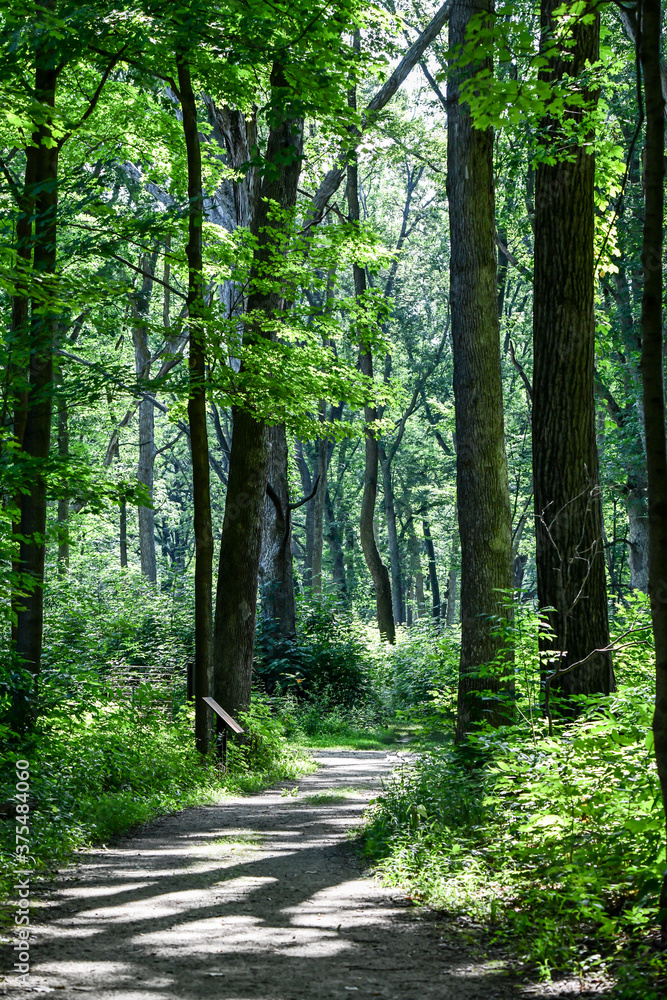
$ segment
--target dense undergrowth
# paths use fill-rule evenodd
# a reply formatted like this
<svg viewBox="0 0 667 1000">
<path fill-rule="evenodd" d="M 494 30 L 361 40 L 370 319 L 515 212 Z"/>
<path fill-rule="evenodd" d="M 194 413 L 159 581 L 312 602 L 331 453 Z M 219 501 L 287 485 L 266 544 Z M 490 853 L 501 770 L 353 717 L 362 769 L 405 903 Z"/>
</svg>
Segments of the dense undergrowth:
<svg viewBox="0 0 667 1000">
<path fill-rule="evenodd" d="M 608 978 L 616 983 L 614 995 L 625 1000 L 656 1000 L 666 994 L 665 958 L 656 946 L 657 900 L 665 861 L 664 824 L 650 730 L 653 698 L 651 649 L 644 605 L 632 608 L 633 640 L 615 659 L 619 688 L 614 696 L 586 700 L 579 720 L 555 727 L 552 736 L 538 709 L 536 626 L 532 613 L 520 613 L 514 626 L 517 655 L 517 724 L 476 734 L 458 748 L 449 741 L 422 754 L 415 764 L 400 771 L 372 806 L 364 836 L 364 851 L 375 860 L 386 883 L 406 886 L 415 898 L 450 914 L 467 914 L 507 946 L 513 955 L 548 979 L 561 973 Z M 454 711 L 452 691 L 434 689 L 429 701 L 413 707 L 425 730 L 445 731 Z M 616 621 L 618 633 L 628 629 L 628 612 Z M 445 659 L 450 639 L 445 635 L 439 644 Z"/>
<path fill-rule="evenodd" d="M 16 757 L 31 759 L 31 841 L 35 871 L 44 875 L 69 859 L 76 848 L 106 841 L 154 816 L 297 775 L 310 767 L 306 748 L 333 745 L 375 750 L 408 738 L 417 762 L 396 774 L 370 809 L 362 840 L 364 850 L 387 882 L 405 887 L 416 899 L 451 914 L 466 914 L 544 979 L 564 973 L 613 978 L 618 1000 L 655 1000 L 665 994 L 664 960 L 655 946 L 656 898 L 665 861 L 662 817 L 650 729 L 653 694 L 652 652 L 646 605 L 640 601 L 616 614 L 615 630 L 626 635 L 615 661 L 619 688 L 612 697 L 588 700 L 578 721 L 555 725 L 551 736 L 540 708 L 537 624 L 533 610 L 518 610 L 511 627 L 516 669 L 515 725 L 479 733 L 457 748 L 452 745 L 460 635 L 455 628 L 436 630 L 428 620 L 399 631 L 395 648 L 380 645 L 375 629 L 331 599 L 301 601 L 298 638 L 279 644 L 269 628 L 260 629 L 257 646 L 257 688 L 245 724 L 252 736 L 247 747 L 231 747 L 228 771 L 223 774 L 212 759 L 203 765 L 194 751 L 192 708 L 186 701 L 184 665 L 193 654 L 189 595 L 157 592 L 133 577 L 111 577 L 94 588 L 56 581 L 50 611 L 39 721 L 30 741 L 0 755 L 2 816 L 10 817 Z M 14 823 L 0 821 L 1 893 L 10 889 Z M 158 673 L 129 689 L 122 680 L 131 664 L 137 673 L 144 664 Z M 0 707 L 7 713 L 9 692 L 17 677 L 6 667 L 0 685 Z"/>
</svg>

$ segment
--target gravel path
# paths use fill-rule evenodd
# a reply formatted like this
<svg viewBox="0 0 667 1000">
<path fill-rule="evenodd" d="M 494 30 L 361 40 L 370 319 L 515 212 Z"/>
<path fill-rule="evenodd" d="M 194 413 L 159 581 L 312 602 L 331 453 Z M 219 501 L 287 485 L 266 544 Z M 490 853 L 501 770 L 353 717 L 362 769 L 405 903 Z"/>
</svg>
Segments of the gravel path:
<svg viewBox="0 0 667 1000">
<path fill-rule="evenodd" d="M 298 782 L 164 818 L 112 848 L 88 854 L 73 872 L 60 876 L 33 932 L 30 984 L 34 992 L 55 997 L 80 997 L 87 993 L 99 1000 L 340 1000 L 351 997 L 392 1000 L 490 1000 L 553 995 L 510 982 L 500 962 L 474 958 L 451 928 L 362 873 L 361 863 L 348 835 L 382 781 L 407 755 L 388 752 L 321 751 L 319 771 Z M 15 998 L 27 993 L 6 980 L 0 995 Z"/>
</svg>

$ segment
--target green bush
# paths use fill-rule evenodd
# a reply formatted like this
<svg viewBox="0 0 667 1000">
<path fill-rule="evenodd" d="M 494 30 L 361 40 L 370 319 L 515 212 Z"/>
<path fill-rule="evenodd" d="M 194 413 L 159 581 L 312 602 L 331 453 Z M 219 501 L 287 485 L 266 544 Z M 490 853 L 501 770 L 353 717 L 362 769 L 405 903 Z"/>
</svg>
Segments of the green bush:
<svg viewBox="0 0 667 1000">
<path fill-rule="evenodd" d="M 352 613 L 342 602 L 331 596 L 318 597 L 311 595 L 300 600 L 298 634 L 293 641 L 278 636 L 272 622 L 262 621 L 257 635 L 255 666 L 258 675 L 269 694 L 289 691 L 297 697 L 320 698 L 324 693 L 338 705 L 349 708 L 374 698 L 364 643 L 356 630 Z"/>
<path fill-rule="evenodd" d="M 655 918 L 661 872 L 664 865 L 664 826 L 650 730 L 651 692 L 647 683 L 640 687 L 623 686 L 615 696 L 592 702 L 588 714 L 550 739 L 542 721 L 471 736 L 463 753 L 454 747 L 431 752 L 400 773 L 373 806 L 365 836 L 366 851 L 380 858 L 382 873 L 391 884 L 407 884 L 420 898 L 448 911 L 468 913 L 495 924 L 499 933 L 547 976 L 552 969 L 602 967 L 619 940 L 644 934 Z M 484 766 L 470 768 L 470 755 Z"/>
</svg>

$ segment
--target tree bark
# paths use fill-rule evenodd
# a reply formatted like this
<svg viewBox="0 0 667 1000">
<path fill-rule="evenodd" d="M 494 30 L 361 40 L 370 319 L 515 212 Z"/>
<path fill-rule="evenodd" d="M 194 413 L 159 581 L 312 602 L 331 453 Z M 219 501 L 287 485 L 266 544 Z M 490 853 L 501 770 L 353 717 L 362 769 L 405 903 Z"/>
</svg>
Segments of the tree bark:
<svg viewBox="0 0 667 1000">
<path fill-rule="evenodd" d="M 46 543 L 46 479 L 42 470 L 49 456 L 51 432 L 54 352 L 57 327 L 57 306 L 50 301 L 55 292 L 53 287 L 57 261 L 58 148 L 51 135 L 51 125 L 48 119 L 33 134 L 33 143 L 36 147 L 34 169 L 34 207 L 33 270 L 37 283 L 39 299 L 35 297 L 36 287 L 33 283 L 33 305 L 30 323 L 29 387 L 22 438 L 22 452 L 33 465 L 20 505 L 21 517 L 20 570 L 31 582 L 18 607 L 16 631 L 16 649 L 19 657 L 37 680 L 40 669 L 43 629 L 43 589 Z M 35 93 L 37 101 L 50 112 L 54 107 L 59 69 L 49 39 L 43 38 L 36 44 Z"/>
<path fill-rule="evenodd" d="M 314 498 L 313 519 L 312 587 L 314 593 L 320 594 L 322 590 L 322 570 L 324 531 L 324 512 L 328 465 L 328 450 L 329 442 L 324 438 L 319 438 L 316 442 L 318 487 Z M 321 404 L 323 427 L 326 417 L 326 405 L 323 400 Z"/>
<path fill-rule="evenodd" d="M 365 416 L 366 421 L 364 483 L 360 515 L 360 537 L 363 553 L 372 579 L 375 592 L 378 624 L 381 637 L 391 644 L 395 644 L 395 628 L 390 579 L 388 571 L 380 556 L 375 536 L 374 525 L 379 455 L 377 437 L 372 425 L 377 418 L 377 409 L 373 406 L 365 405 Z M 360 219 L 357 157 L 353 154 L 347 169 L 347 191 L 349 210 L 349 222 L 358 224 Z M 359 369 L 370 381 L 373 377 L 373 360 L 371 347 L 361 342 L 359 358 Z M 355 294 L 359 300 L 366 293 L 366 271 L 355 262 L 353 266 Z M 355 96 L 351 93 L 351 103 L 355 104 Z"/>
<path fill-rule="evenodd" d="M 535 193 L 534 308 L 533 330 L 534 362 L 532 419 L 538 601 L 541 607 L 557 609 L 543 614 L 556 638 L 540 637 L 541 649 L 559 651 L 546 668 L 548 675 L 557 674 L 547 684 L 567 701 L 570 696 L 595 692 L 608 693 L 615 687 L 610 653 L 599 653 L 568 673 L 568 667 L 609 644 L 606 580 L 595 426 L 594 372 L 595 323 L 594 318 L 594 191 L 595 157 L 581 145 L 570 146 L 568 158 L 552 164 L 542 162 L 537 166 Z M 541 74 L 548 83 L 579 72 L 598 58 L 599 18 L 590 24 L 576 23 L 574 49 Z M 541 14 L 543 38 L 550 37 L 556 23 L 553 14 L 561 0 L 542 0 Z M 562 129 L 557 121 L 547 120 L 548 142 L 563 147 Z"/>
<path fill-rule="evenodd" d="M 147 379 L 150 375 L 150 360 L 151 354 L 148 341 L 148 323 L 153 274 L 155 266 L 155 256 L 144 254 L 141 260 L 141 268 L 144 273 L 140 289 L 132 301 L 134 317 L 132 332 L 135 355 L 135 370 L 138 378 Z M 155 413 L 152 399 L 142 398 L 139 407 L 139 455 L 137 473 L 138 481 L 145 486 L 152 501 L 154 480 L 155 446 Z M 141 572 L 151 583 L 157 582 L 154 511 L 152 506 L 138 506 L 138 516 Z"/>
<path fill-rule="evenodd" d="M 64 576 L 69 566 L 70 555 L 69 532 L 69 497 L 65 495 L 58 499 L 57 517 L 58 527 L 58 576 Z M 58 424 L 57 428 L 58 442 L 58 455 L 61 460 L 66 460 L 69 455 L 69 414 L 66 399 L 61 397 L 58 402 Z"/>
<path fill-rule="evenodd" d="M 337 520 L 328 485 L 325 491 L 325 513 L 327 529 L 327 537 L 332 563 L 332 577 L 335 590 L 343 597 L 347 597 L 347 585 L 341 529 Z"/>
<path fill-rule="evenodd" d="M 452 535 L 452 545 L 450 561 L 450 567 L 448 579 L 448 586 L 446 618 L 446 626 L 453 626 L 456 622 L 456 609 L 458 582 L 459 540 L 459 531 L 455 528 Z"/>
<path fill-rule="evenodd" d="M 648 482 L 649 566 L 649 591 L 656 656 L 656 695 L 653 725 L 655 752 L 665 812 L 667 817 L 667 445 L 665 433 L 664 353 L 662 300 L 663 294 L 662 262 L 663 252 L 665 104 L 661 87 L 660 60 L 661 0 L 641 0 L 639 49 L 644 81 L 646 136 L 644 171 L 645 209 L 642 254 L 644 280 L 641 317 L 642 337 L 641 367 L 645 422 Z M 660 900 L 662 940 L 667 944 L 667 875 L 664 875 Z"/>
<path fill-rule="evenodd" d="M 306 541 L 303 574 L 303 586 L 308 589 L 312 587 L 315 528 L 315 519 L 314 510 L 315 502 L 313 498 L 306 505 Z M 303 441 L 296 440 L 296 458 L 301 480 L 303 496 L 307 496 L 311 494 L 313 486 L 313 478 L 304 453 Z"/>
<path fill-rule="evenodd" d="M 288 465 L 288 449 L 284 425 L 274 425 L 269 430 L 269 445 L 270 449 L 268 479 L 271 495 L 267 494 L 264 501 L 263 522 L 259 568 L 259 579 L 263 620 L 273 623 L 277 638 L 290 639 L 296 635 L 296 610 L 294 592 L 289 485 L 287 473 Z"/>
<path fill-rule="evenodd" d="M 424 541 L 427 557 L 428 571 L 432 605 L 431 610 L 431 617 L 437 622 L 440 618 L 440 595 L 434 546 L 431 535 L 429 523 L 423 519 L 423 531 Z"/>
<path fill-rule="evenodd" d="M 220 551 L 215 628 L 215 698 L 232 715 L 249 708 L 251 694 L 256 602 L 261 544 L 262 519 L 269 466 L 268 432 L 264 422 L 245 409 L 235 408 L 226 503 Z M 269 271 L 282 235 L 277 224 L 268 220 L 269 202 L 276 202 L 281 209 L 288 210 L 295 206 L 303 143 L 303 118 L 291 116 L 285 104 L 290 92 L 282 65 L 276 61 L 272 67 L 271 86 L 279 104 L 275 107 L 266 150 L 267 168 L 263 176 L 259 202 L 253 214 L 252 234 L 257 238 L 251 282 Z M 262 329 L 262 320 L 271 318 L 280 309 L 283 302 L 281 291 L 270 286 L 252 290 L 248 300 L 245 333 L 246 339 L 270 336 Z"/>
<path fill-rule="evenodd" d="M 379 444 L 378 451 L 379 461 L 382 474 L 384 507 L 387 530 L 391 583 L 392 605 L 395 623 L 401 623 L 403 619 L 403 594 L 400 559 L 400 552 L 396 519 L 395 498 L 393 486 L 392 467 L 391 459 L 389 459 L 383 446 Z"/>
<path fill-rule="evenodd" d="M 456 735 L 458 741 L 482 719 L 496 726 L 508 720 L 508 706 L 500 697 L 482 701 L 481 691 L 499 692 L 504 683 L 495 675 L 480 676 L 479 668 L 510 652 L 488 624 L 488 616 L 508 613 L 506 593 L 512 583 L 510 509 L 504 441 L 503 405 L 497 294 L 492 131 L 473 128 L 468 108 L 459 102 L 460 70 L 454 68 L 447 91 L 448 141 L 448 190 L 451 246 L 450 276 L 457 453 L 457 498 L 462 562 L 460 600 L 462 632 Z M 465 0 L 455 0 L 450 18 L 450 46 L 463 45 L 469 19 L 481 10 L 493 14 L 493 0 L 473 6 Z M 464 70 L 468 73 L 490 68 L 489 60 L 479 60 Z"/>
<path fill-rule="evenodd" d="M 195 659 L 194 667 L 195 737 L 197 747 L 202 756 L 209 752 L 211 728 L 209 710 L 203 699 L 211 693 L 213 652 L 212 572 L 213 566 L 213 541 L 211 516 L 206 399 L 206 351 L 202 318 L 204 313 L 202 236 L 203 200 L 201 158 L 196 105 L 189 66 L 180 53 L 177 57 L 178 78 L 187 158 L 189 213 L 186 253 L 188 265 L 188 293 L 186 303 L 189 327 L 189 353 L 188 362 L 190 386 L 188 409 L 192 463 L 195 547 Z"/>
</svg>

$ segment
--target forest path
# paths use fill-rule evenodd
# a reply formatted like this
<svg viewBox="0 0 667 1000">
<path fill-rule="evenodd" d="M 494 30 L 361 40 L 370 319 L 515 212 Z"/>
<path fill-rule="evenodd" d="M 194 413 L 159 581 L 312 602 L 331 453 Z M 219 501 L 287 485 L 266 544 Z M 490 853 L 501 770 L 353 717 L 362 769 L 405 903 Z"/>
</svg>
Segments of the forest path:
<svg viewBox="0 0 667 1000">
<path fill-rule="evenodd" d="M 74 998 L 89 992 L 96 1000 L 339 1000 L 346 997 L 388 1000 L 485 1000 L 543 995 L 509 980 L 500 963 L 474 957 L 450 925 L 408 903 L 396 889 L 384 889 L 376 879 L 362 875 L 362 864 L 349 835 L 384 778 L 409 755 L 393 752 L 323 750 L 315 755 L 321 768 L 308 777 L 249 796 L 164 817 L 111 848 L 87 854 L 76 869 L 59 878 L 44 910 L 36 911 L 31 957 L 30 985 L 38 994 Z M 26 990 L 6 984 L 0 991 L 2 996 L 26 996 Z"/>
</svg>

